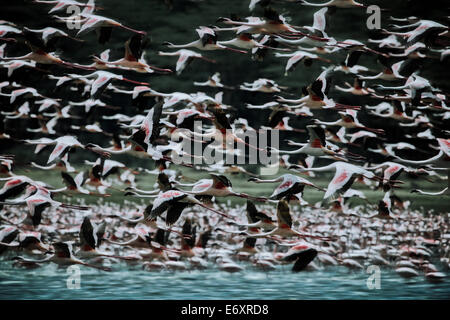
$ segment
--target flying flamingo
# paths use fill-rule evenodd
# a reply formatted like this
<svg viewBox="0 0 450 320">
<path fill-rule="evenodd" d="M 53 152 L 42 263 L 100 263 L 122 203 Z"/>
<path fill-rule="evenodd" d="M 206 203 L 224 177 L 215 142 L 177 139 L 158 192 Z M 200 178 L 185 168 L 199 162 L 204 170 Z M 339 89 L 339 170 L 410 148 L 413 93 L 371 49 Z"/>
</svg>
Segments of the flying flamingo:
<svg viewBox="0 0 450 320">
<path fill-rule="evenodd" d="M 133 29 L 122 24 L 112 19 L 97 15 L 92 14 L 82 13 L 80 16 L 86 19 L 85 20 L 82 25 L 77 34 L 77 36 L 83 33 L 86 33 L 99 28 L 112 27 L 118 27 L 142 35 L 146 35 L 146 32 Z"/>
<path fill-rule="evenodd" d="M 96 57 L 94 61 L 95 61 L 108 66 L 110 65 L 132 70 L 142 73 L 152 73 L 155 71 L 169 73 L 173 71 L 169 69 L 163 69 L 153 66 L 149 65 L 145 60 L 144 55 L 145 54 L 142 50 L 143 42 L 143 34 L 136 34 L 129 39 L 125 44 L 125 54 L 124 58 L 114 61 L 109 61 Z"/>
<path fill-rule="evenodd" d="M 326 166 L 317 168 L 298 168 L 300 167 L 295 165 L 292 167 L 301 172 L 306 171 L 319 172 L 335 170 L 335 174 L 328 186 L 325 194 L 323 199 L 326 199 L 334 195 L 339 192 L 343 193 L 347 191 L 351 186 L 355 180 L 357 175 L 361 175 L 369 179 L 381 180 L 383 178 L 380 178 L 373 173 L 361 167 L 345 162 L 338 161 Z"/>
<path fill-rule="evenodd" d="M 203 195 L 218 197 L 235 196 L 243 198 L 249 198 L 260 201 L 265 201 L 265 198 L 255 197 L 250 196 L 244 193 L 237 193 L 232 190 L 232 186 L 231 182 L 226 176 L 220 175 L 210 174 L 212 179 L 202 179 L 193 185 L 191 191 L 183 191 L 196 196 L 205 196 Z M 178 185 L 184 186 L 183 185 L 178 183 Z"/>
<path fill-rule="evenodd" d="M 158 54 L 162 56 L 178 56 L 178 59 L 176 65 L 176 71 L 177 75 L 181 74 L 184 69 L 195 59 L 199 59 L 212 63 L 216 63 L 216 61 L 205 57 L 200 54 L 190 50 L 185 49 L 181 49 L 174 52 L 167 52 L 159 51 Z"/>
<path fill-rule="evenodd" d="M 29 32 L 40 34 L 43 40 L 45 45 L 47 45 L 49 41 L 50 40 L 56 37 L 64 37 L 77 41 L 84 41 L 70 36 L 65 32 L 59 29 L 50 27 L 46 27 L 46 28 L 39 29 L 35 29 L 23 28 L 25 29 Z"/>
<path fill-rule="evenodd" d="M 247 233 L 247 235 L 256 238 L 276 238 L 273 236 L 278 236 L 284 238 L 300 237 L 301 238 L 311 238 L 316 239 L 329 240 L 330 238 L 301 233 L 292 229 L 292 217 L 290 211 L 289 206 L 287 201 L 283 199 L 278 202 L 277 207 L 277 227 L 270 231 L 266 233 Z"/>
<path fill-rule="evenodd" d="M 287 99 L 280 97 L 278 97 L 277 101 L 284 103 L 298 104 L 298 107 L 308 106 L 311 109 L 335 109 L 340 110 L 351 109 L 358 110 L 362 108 L 359 106 L 353 106 L 345 105 L 335 102 L 327 97 L 328 92 L 330 88 L 329 74 L 333 69 L 329 68 L 324 70 L 314 82 L 306 88 L 305 96 L 299 99 Z"/>
<path fill-rule="evenodd" d="M 14 259 L 27 263 L 44 263 L 53 262 L 61 266 L 64 266 L 77 264 L 89 267 L 98 269 L 104 271 L 111 271 L 111 268 L 107 267 L 102 267 L 93 265 L 82 261 L 74 256 L 72 244 L 69 242 L 57 242 L 52 244 L 53 249 L 55 253 L 50 256 L 40 260 L 35 260 L 29 259 L 19 256 Z"/>
<path fill-rule="evenodd" d="M 125 260 L 136 260 L 136 257 L 132 257 L 113 255 L 103 252 L 96 250 L 100 245 L 102 241 L 105 230 L 105 224 L 103 223 L 99 225 L 93 225 L 90 220 L 89 217 L 85 217 L 80 228 L 80 234 L 79 232 L 80 242 L 81 247 L 79 251 L 75 255 L 81 258 L 87 258 L 102 257 L 118 259 Z"/>
<path fill-rule="evenodd" d="M 25 60 L 33 61 L 40 64 L 51 64 L 62 65 L 69 68 L 76 68 L 84 70 L 92 70 L 92 68 L 83 66 L 78 64 L 69 63 L 56 56 L 55 54 L 46 52 L 46 46 L 41 39 L 37 37 L 35 33 L 25 28 L 22 32 L 26 39 L 26 43 L 30 48 L 32 52 L 29 53 L 23 56 L 15 57 L 2 57 L 2 60 L 6 61 L 10 61 Z"/>
<path fill-rule="evenodd" d="M 158 195 L 158 196 L 153 203 L 152 209 L 147 219 L 150 220 L 154 220 L 155 219 L 166 211 L 167 211 L 166 223 L 170 225 L 176 222 L 185 208 L 191 205 L 198 205 L 204 208 L 220 215 L 226 218 L 230 218 L 231 217 L 219 211 L 209 207 L 204 204 L 198 200 L 186 193 L 178 190 L 169 190 Z"/>
<path fill-rule="evenodd" d="M 95 7 L 94 0 L 90 0 L 86 3 L 79 2 L 74 0 L 33 0 L 34 3 L 49 4 L 54 4 L 54 7 L 48 12 L 49 14 L 63 9 L 70 6 L 85 7 Z"/>
<path fill-rule="evenodd" d="M 323 189 L 315 185 L 309 181 L 301 177 L 296 176 L 291 174 L 285 174 L 277 178 L 269 180 L 263 180 L 256 178 L 251 178 L 247 181 L 258 183 L 273 183 L 280 182 L 280 184 L 273 192 L 269 199 L 273 200 L 277 200 L 281 199 L 285 197 L 289 197 L 302 192 L 305 186 L 309 186 L 319 190 L 324 191 Z"/>
<path fill-rule="evenodd" d="M 275 57 L 287 57 L 289 58 L 286 65 L 285 70 L 285 75 L 286 75 L 290 72 L 294 71 L 294 70 L 299 63 L 303 61 L 306 67 L 311 65 L 313 60 L 317 60 L 322 61 L 329 63 L 331 62 L 331 60 L 323 58 L 315 54 L 310 53 L 303 51 L 295 51 L 297 52 L 287 54 L 277 53 L 276 52 Z"/>
<path fill-rule="evenodd" d="M 376 129 L 367 127 L 360 123 L 357 118 L 357 111 L 353 110 L 347 110 L 344 112 L 339 112 L 341 119 L 338 120 L 333 122 L 326 122 L 315 119 L 314 118 L 314 123 L 327 126 L 338 126 L 348 128 L 358 128 L 362 129 L 379 134 L 384 134 L 384 130 L 382 129 Z"/>
<path fill-rule="evenodd" d="M 227 47 L 220 44 L 217 40 L 217 35 L 214 30 L 208 27 L 202 26 L 196 29 L 200 39 L 187 44 L 181 45 L 175 45 L 169 42 L 163 43 L 170 48 L 188 48 L 192 47 L 201 50 L 211 51 L 212 50 L 227 50 L 236 52 L 241 53 L 248 53 L 245 51 L 239 50 Z"/>
<path fill-rule="evenodd" d="M 307 128 L 309 135 L 309 141 L 305 144 L 298 144 L 303 146 L 297 150 L 289 151 L 279 150 L 274 152 L 282 154 L 289 154 L 289 155 L 302 153 L 306 154 L 310 156 L 330 156 L 337 160 L 341 161 L 346 159 L 341 158 L 344 155 L 334 151 L 326 147 L 326 142 L 324 130 L 318 126 L 308 125 Z"/>
<path fill-rule="evenodd" d="M 292 268 L 292 272 L 298 272 L 304 270 L 313 259 L 317 256 L 318 252 L 316 249 L 312 248 L 307 245 L 302 244 L 291 247 L 288 252 L 280 258 L 281 261 L 285 261 L 290 262 L 295 261 L 295 262 Z"/>
<path fill-rule="evenodd" d="M 230 45 L 243 49 L 247 49 L 247 50 L 256 48 L 260 48 L 276 50 L 283 51 L 291 51 L 290 49 L 282 48 L 277 48 L 268 46 L 260 43 L 253 39 L 252 35 L 248 33 L 241 33 L 235 38 L 230 40 L 224 41 L 220 41 L 216 42 L 220 45 L 224 45 L 226 46 Z"/>
<path fill-rule="evenodd" d="M 273 230 L 276 226 L 274 223 L 275 221 L 265 213 L 258 210 L 254 204 L 249 200 L 247 200 L 246 212 L 248 224 L 239 223 L 235 222 L 234 225 L 241 227 L 247 227 L 249 231 L 253 233 L 257 233 L 260 228 L 266 231 Z"/>
<path fill-rule="evenodd" d="M 47 208 L 51 207 L 55 207 L 68 208 L 80 210 L 88 210 L 89 207 L 68 204 L 53 200 L 52 197 L 55 193 L 57 193 L 64 190 L 63 189 L 57 190 L 49 190 L 43 187 L 32 185 L 28 186 L 27 195 L 34 191 L 34 194 L 27 196 L 22 199 L 17 200 L 13 200 L 6 202 L 0 203 L 3 205 L 19 205 L 26 204 L 29 210 L 26 218 L 18 224 L 22 224 L 36 228 L 41 222 L 42 216 L 43 211 Z"/>
<path fill-rule="evenodd" d="M 33 140 L 25 140 L 23 141 L 29 144 L 34 144 L 38 145 L 35 152 L 39 152 L 42 148 L 48 145 L 54 144 L 56 145 L 54 149 L 50 155 L 47 164 L 52 162 L 58 158 L 62 158 L 69 150 L 73 148 L 77 148 L 89 150 L 99 154 L 104 157 L 109 157 L 110 155 L 109 153 L 98 150 L 94 147 L 82 145 L 74 136 L 63 136 L 55 139 L 44 138 Z"/>
</svg>

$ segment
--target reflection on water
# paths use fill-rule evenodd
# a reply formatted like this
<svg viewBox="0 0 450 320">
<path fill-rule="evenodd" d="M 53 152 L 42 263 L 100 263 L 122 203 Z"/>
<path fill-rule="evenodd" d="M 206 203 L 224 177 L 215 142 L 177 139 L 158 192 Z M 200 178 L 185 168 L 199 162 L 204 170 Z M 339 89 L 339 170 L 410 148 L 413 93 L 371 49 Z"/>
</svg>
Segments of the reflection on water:
<svg viewBox="0 0 450 320">
<path fill-rule="evenodd" d="M 446 281 L 439 283 L 429 283 L 423 275 L 412 279 L 403 279 L 390 269 L 381 269 L 381 289 L 368 290 L 366 282 L 369 275 L 363 271 L 351 271 L 344 267 L 331 267 L 318 271 L 309 271 L 293 274 L 287 266 L 279 266 L 276 271 L 267 273 L 247 268 L 245 272 L 231 274 L 214 269 L 177 272 L 164 271 L 158 272 L 143 271 L 138 267 L 132 269 L 124 265 L 122 269 L 117 268 L 109 273 L 81 267 L 81 289 L 67 289 L 67 280 L 69 276 L 64 268 L 58 269 L 56 265 L 50 264 L 34 270 L 11 268 L 11 261 L 2 261 L 0 265 L 0 299 L 450 299 L 450 281 L 447 276 Z"/>
</svg>

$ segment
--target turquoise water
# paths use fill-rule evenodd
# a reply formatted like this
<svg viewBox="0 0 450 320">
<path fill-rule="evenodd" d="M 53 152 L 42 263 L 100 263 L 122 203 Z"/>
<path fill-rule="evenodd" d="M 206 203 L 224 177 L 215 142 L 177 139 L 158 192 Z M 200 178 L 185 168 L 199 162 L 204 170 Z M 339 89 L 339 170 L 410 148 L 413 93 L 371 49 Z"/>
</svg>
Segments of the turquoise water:
<svg viewBox="0 0 450 320">
<path fill-rule="evenodd" d="M 330 267 L 317 271 L 307 271 L 295 274 L 290 272 L 290 266 L 278 266 L 276 271 L 264 272 L 247 267 L 243 272 L 231 274 L 212 268 L 205 270 L 183 271 L 144 271 L 139 267 L 119 266 L 115 265 L 113 272 L 104 272 L 81 267 L 81 276 L 80 289 L 67 289 L 68 275 L 65 268 L 59 268 L 53 264 L 44 265 L 40 268 L 31 270 L 12 268 L 10 261 L 2 261 L 0 265 L 0 299 L 362 299 L 450 299 L 450 282 L 448 277 L 442 283 L 429 283 L 423 275 L 410 279 L 402 279 L 390 268 L 381 268 L 381 289 L 368 290 L 366 282 L 369 275 L 364 270 L 352 271 L 344 267 Z"/>
</svg>

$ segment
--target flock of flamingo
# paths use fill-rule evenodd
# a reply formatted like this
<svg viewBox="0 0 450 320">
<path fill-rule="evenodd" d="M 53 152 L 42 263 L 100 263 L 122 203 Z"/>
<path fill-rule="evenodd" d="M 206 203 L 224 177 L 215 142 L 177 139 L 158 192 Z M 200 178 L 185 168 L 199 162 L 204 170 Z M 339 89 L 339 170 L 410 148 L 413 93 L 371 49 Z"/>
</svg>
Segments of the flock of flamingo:
<svg viewBox="0 0 450 320">
<path fill-rule="evenodd" d="M 249 10 L 255 15 L 244 17 L 217 17 L 216 25 L 197 26 L 198 39 L 182 44 L 163 42 L 161 51 L 150 53 L 165 56 L 173 68 L 150 65 L 145 56 L 146 33 L 100 15 L 94 0 L 83 3 L 73 0 L 34 0 L 29 6 L 48 6 L 51 17 L 63 25 L 80 23 L 78 30 L 63 30 L 54 28 L 32 29 L 3 19 L 0 23 L 0 70 L 6 79 L 0 83 L 1 116 L 0 139 L 34 147 L 35 154 L 49 154 L 47 163 L 30 162 L 33 171 L 58 170 L 65 187 L 59 187 L 15 172 L 17 157 L 2 150 L 0 157 L 3 186 L 0 190 L 0 257 L 18 268 L 38 268 L 50 262 L 63 266 L 76 264 L 108 271 L 117 264 L 140 265 L 146 270 L 185 270 L 215 268 L 228 272 L 239 272 L 246 269 L 275 270 L 278 265 L 287 265 L 295 272 L 342 266 L 362 270 L 369 264 L 393 269 L 402 277 L 423 277 L 430 281 L 443 281 L 450 266 L 449 212 L 436 214 L 411 209 L 409 201 L 402 201 L 395 191 L 407 189 L 406 182 L 430 181 L 439 186 L 440 192 L 413 188 L 417 197 L 435 197 L 436 201 L 449 201 L 450 154 L 448 93 L 432 84 L 422 73 L 427 63 L 447 63 L 450 50 L 449 27 L 439 22 L 413 17 L 390 17 L 393 24 L 379 32 L 380 36 L 363 43 L 352 39 L 336 39 L 330 36 L 328 17 L 352 10 L 363 10 L 366 6 L 351 0 L 331 0 L 325 4 L 297 1 L 299 15 L 306 6 L 321 7 L 313 14 L 311 26 L 293 26 L 266 1 L 250 0 Z M 175 77 L 200 63 L 221 64 L 215 49 L 230 55 L 249 55 L 253 60 L 262 61 L 271 55 L 286 64 L 284 73 L 307 72 L 312 63 L 321 64 L 323 71 L 294 96 L 273 80 L 262 78 L 236 85 L 222 84 L 219 72 L 202 82 L 193 82 L 194 87 L 216 87 L 218 94 L 155 91 L 148 83 L 132 79 L 134 72 Z M 243 165 L 174 163 L 172 156 L 181 150 L 175 134 L 194 141 L 206 136 L 225 136 L 239 143 L 238 133 L 261 130 L 265 128 L 294 133 L 298 140 L 281 140 L 280 149 L 269 147 L 264 152 L 277 155 L 284 174 L 267 178 L 251 171 Z M 96 31 L 98 43 L 107 44 L 114 30 L 130 34 L 122 58 L 114 60 L 118 50 L 94 51 L 90 65 L 69 61 L 70 52 L 55 53 L 60 39 L 79 42 L 88 32 Z M 223 92 L 237 90 L 258 92 L 267 97 L 267 104 L 231 106 L 223 102 Z M 274 187 L 272 194 L 263 196 L 234 191 L 230 175 L 248 177 L 248 185 L 270 182 Z M 138 106 L 130 114 L 101 100 L 118 94 Z M 251 127 L 253 119 L 240 117 L 239 110 L 270 113 L 266 124 L 258 128 Z M 24 72 L 42 74 L 45 80 L 32 87 L 24 86 L 14 74 Z M 85 161 L 80 172 L 69 162 L 72 152 L 97 155 L 97 162 Z M 151 168 L 131 169 L 130 165 L 112 159 L 119 154 L 146 160 Z M 15 121 L 28 119 L 27 132 L 33 139 L 17 138 Z M 302 197 L 305 188 L 324 196 L 319 203 L 311 204 Z M 136 184 L 152 175 L 156 177 L 155 190 L 144 190 Z M 122 203 L 104 203 L 110 189 L 123 193 Z M 374 70 L 358 64 L 362 57 L 376 58 L 380 69 Z M 359 188 L 377 190 L 378 199 L 373 204 Z M 322 187 L 311 181 L 328 176 L 326 172 L 334 174 L 327 187 Z M 82 8 L 81 13 L 63 17 L 64 9 L 72 5 Z M 246 205 L 231 205 L 224 197 L 245 198 Z M 73 200 L 78 196 L 100 199 L 95 205 Z M 92 134 L 103 134 L 104 146 L 88 140 Z M 10 56 L 9 51 L 27 48 L 31 51 L 23 56 Z M 100 124 L 107 121 L 116 125 L 114 132 L 107 132 Z M 307 125 L 300 127 L 288 122 L 293 119 L 308 119 Z M 189 177 L 186 172 L 206 173 L 208 178 Z M 234 149 L 224 144 L 216 152 L 233 153 Z M 147 204 L 142 207 L 125 199 L 139 198 Z M 358 105 L 360 96 L 371 99 L 372 104 Z M 337 92 L 353 105 L 338 102 Z M 323 110 L 336 121 L 323 121 Z M 203 121 L 199 134 L 194 126 L 197 120 Z M 43 82 L 56 90 L 43 92 Z M 355 82 L 331 83 L 339 78 Z M 372 123 L 382 123 L 384 128 L 373 128 Z M 346 59 L 341 63 L 336 61 L 339 54 Z M 395 134 L 387 134 L 390 127 L 395 127 Z"/>
</svg>

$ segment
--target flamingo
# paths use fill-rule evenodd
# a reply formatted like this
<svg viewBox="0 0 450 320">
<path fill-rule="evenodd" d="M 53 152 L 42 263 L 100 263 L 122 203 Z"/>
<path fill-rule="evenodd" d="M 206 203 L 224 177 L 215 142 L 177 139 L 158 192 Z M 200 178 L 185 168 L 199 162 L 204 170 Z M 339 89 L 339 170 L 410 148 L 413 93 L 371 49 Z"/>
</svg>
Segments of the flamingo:
<svg viewBox="0 0 450 320">
<path fill-rule="evenodd" d="M 27 98 L 31 97 L 40 98 L 46 98 L 38 92 L 35 88 L 28 87 L 14 90 L 9 94 L 0 93 L 1 96 L 6 96 L 10 97 L 10 102 L 11 104 L 16 101 L 17 98 L 20 97 Z"/>
<path fill-rule="evenodd" d="M 10 227 L 5 227 L 5 242 L 3 243 L 4 249 L 24 251 L 28 254 L 32 255 L 37 252 L 45 254 L 50 250 L 49 246 L 42 243 L 41 238 L 42 234 L 39 232 L 26 231 L 18 233 L 14 231 L 20 232 L 18 229 L 13 229 L 13 231 L 10 231 Z M 14 240 L 15 237 L 17 237 L 17 241 L 9 241 L 10 239 Z M 14 236 L 14 238 L 11 237 Z"/>
<path fill-rule="evenodd" d="M 283 200 L 278 201 L 277 208 L 277 227 L 270 231 L 265 233 L 249 233 L 246 235 L 256 238 L 264 238 L 275 239 L 275 235 L 284 238 L 290 238 L 294 237 L 307 238 L 328 240 L 330 238 L 301 233 L 292 229 L 292 219 L 289 206 L 287 200 L 281 199 Z"/>
<path fill-rule="evenodd" d="M 187 235 L 189 235 L 189 237 L 182 237 L 181 240 L 181 251 L 180 256 L 186 258 L 191 258 L 195 256 L 195 252 L 192 249 L 194 248 L 196 240 L 196 226 L 192 226 L 192 222 L 190 219 L 186 219 L 184 224 L 183 225 L 182 230 L 182 234 Z"/>
<path fill-rule="evenodd" d="M 247 218 L 248 224 L 235 224 L 241 227 L 248 227 L 250 232 L 258 232 L 258 228 L 261 228 L 266 231 L 268 230 L 272 230 L 276 227 L 273 220 L 266 213 L 259 211 L 254 204 L 249 200 L 247 200 L 246 211 Z"/>
<path fill-rule="evenodd" d="M 395 35 L 403 37 L 407 39 L 407 43 L 414 43 L 418 41 L 422 37 L 423 37 L 432 32 L 435 31 L 441 32 L 448 29 L 448 27 L 434 21 L 428 20 L 420 20 L 416 22 L 408 25 L 398 26 L 394 26 L 397 30 L 402 29 L 410 28 L 414 28 L 412 31 L 404 32 L 405 33 L 399 32 L 388 31 L 383 29 L 384 33 L 391 35 Z"/>
<path fill-rule="evenodd" d="M 450 139 L 437 138 L 437 140 L 439 147 L 439 153 L 431 158 L 423 160 L 413 160 L 403 159 L 399 157 L 394 154 L 395 159 L 400 162 L 411 165 L 416 166 L 434 164 L 438 166 L 442 166 L 447 169 L 447 180 L 450 186 L 450 171 L 448 168 L 448 161 L 446 161 L 450 155 Z M 434 194 L 432 193 L 428 195 L 433 195 L 448 194 L 448 186 L 442 190 Z M 419 189 L 414 189 L 413 191 L 418 193 L 427 194 L 427 192 Z"/>
<path fill-rule="evenodd" d="M 291 51 L 290 49 L 282 48 L 277 48 L 265 45 L 260 43 L 253 39 L 252 35 L 249 33 L 241 33 L 235 38 L 230 40 L 224 41 L 219 41 L 217 42 L 218 44 L 227 46 L 230 45 L 234 46 L 238 48 L 250 50 L 252 49 L 259 48 L 269 49 L 283 51 Z"/>
<path fill-rule="evenodd" d="M 241 91 L 242 90 L 251 91 L 256 91 L 268 93 L 280 92 L 281 92 L 281 90 L 285 88 L 281 87 L 272 80 L 263 78 L 261 78 L 256 80 L 252 83 L 244 82 L 244 84 L 240 86 Z"/>
<path fill-rule="evenodd" d="M 428 80 L 420 76 L 416 72 L 409 76 L 403 86 L 391 87 L 386 87 L 381 85 L 377 85 L 376 88 L 383 90 L 402 90 L 409 89 L 411 93 L 410 97 L 412 100 L 411 102 L 414 104 L 419 104 L 423 92 L 427 89 L 431 89 L 433 88 Z"/>
<path fill-rule="evenodd" d="M 84 19 L 83 24 L 79 30 L 77 36 L 81 34 L 86 33 L 99 28 L 104 28 L 118 27 L 142 35 L 146 35 L 146 32 L 133 29 L 122 24 L 112 19 L 105 17 L 97 15 L 86 13 L 81 13 L 80 16 Z M 107 31 L 103 29 L 103 32 L 108 32 L 109 36 L 105 34 L 105 38 L 108 39 L 111 31 Z"/>
<path fill-rule="evenodd" d="M 2 225 L 0 229 L 0 255 L 10 248 L 10 245 L 15 239 L 20 232 L 18 228 L 14 226 L 4 225 Z"/>
<path fill-rule="evenodd" d="M 278 97 L 277 102 L 297 104 L 300 107 L 306 106 L 312 109 L 335 109 L 339 110 L 346 109 L 351 109 L 358 110 L 361 108 L 358 106 L 352 106 L 340 104 L 335 102 L 327 97 L 326 96 L 330 87 L 329 74 L 332 69 L 328 68 L 323 71 L 319 76 L 311 85 L 306 88 L 307 95 L 302 98 L 294 100 Z"/>
<path fill-rule="evenodd" d="M 292 26 L 287 23 L 285 17 L 277 13 L 274 9 L 270 8 L 265 8 L 264 13 L 264 19 L 261 19 L 252 17 L 248 18 L 248 22 L 238 21 L 234 21 L 228 18 L 220 17 L 216 22 L 221 22 L 225 24 L 239 26 L 238 33 L 244 33 L 242 32 L 253 34 L 279 35 L 284 37 L 295 36 L 300 36 L 307 37 L 311 39 L 323 42 L 328 42 L 329 39 L 312 35 L 306 34 L 297 30 Z"/>
<path fill-rule="evenodd" d="M 288 73 L 293 71 L 299 63 L 303 61 L 306 67 L 311 65 L 313 60 L 317 60 L 322 61 L 329 63 L 332 62 L 328 59 L 326 59 L 314 54 L 303 51 L 296 51 L 296 52 L 288 54 L 284 54 L 278 53 L 275 54 L 275 57 L 289 57 L 285 69 L 285 75 L 289 74 Z"/>
<path fill-rule="evenodd" d="M 393 215 L 392 210 L 392 204 L 390 191 L 387 191 L 384 196 L 383 199 L 379 201 L 378 206 L 378 213 L 371 216 L 370 218 L 376 218 L 380 219 L 387 220 L 395 219 L 396 217 Z"/>
<path fill-rule="evenodd" d="M 104 157 L 109 157 L 110 155 L 109 153 L 98 150 L 94 147 L 90 146 L 86 146 L 82 144 L 73 136 L 64 136 L 54 139 L 43 138 L 34 140 L 24 140 L 25 143 L 37 145 L 36 153 L 40 151 L 44 147 L 48 145 L 54 144 L 56 145 L 49 157 L 47 163 L 48 164 L 54 161 L 58 158 L 62 158 L 70 149 L 75 148 L 87 149 L 103 156 Z"/>
<path fill-rule="evenodd" d="M 196 196 L 210 196 L 219 197 L 234 196 L 248 199 L 248 198 L 260 201 L 265 201 L 265 198 L 248 196 L 250 195 L 243 193 L 237 193 L 232 190 L 232 185 L 230 180 L 224 175 L 220 175 L 210 174 L 212 179 L 202 179 L 193 185 L 191 191 L 183 191 L 189 193 Z M 178 185 L 183 185 L 178 183 Z"/>
<path fill-rule="evenodd" d="M 13 200 L 8 202 L 4 202 L 0 204 L 7 205 L 17 205 L 26 204 L 29 210 L 26 218 L 18 224 L 22 224 L 36 228 L 41 222 L 42 214 L 45 209 L 49 207 L 58 207 L 75 209 L 80 210 L 88 210 L 90 207 L 74 205 L 63 203 L 56 201 L 51 198 L 52 195 L 58 192 L 63 191 L 63 189 L 57 190 L 49 190 L 43 187 L 37 187 L 32 185 L 27 188 L 31 188 L 32 191 L 27 190 L 27 195 L 34 191 L 34 194 L 27 196 L 22 200 Z"/>
<path fill-rule="evenodd" d="M 342 155 L 337 152 L 333 151 L 326 147 L 326 143 L 325 134 L 323 130 L 318 126 L 308 125 L 307 130 L 309 134 L 309 141 L 305 144 L 299 144 L 303 146 L 297 150 L 289 151 L 278 150 L 278 153 L 283 154 L 289 154 L 289 155 L 302 153 L 306 154 L 310 156 L 326 156 L 328 155 L 332 157 L 337 160 L 343 160 Z"/>
<path fill-rule="evenodd" d="M 59 29 L 50 27 L 46 27 L 46 28 L 39 29 L 35 29 L 23 28 L 25 29 L 29 32 L 31 32 L 41 34 L 43 40 L 45 45 L 47 45 L 50 40 L 56 37 L 64 37 L 77 41 L 82 41 L 82 40 L 69 36 L 67 33 Z"/>
<path fill-rule="evenodd" d="M 176 222 L 180 216 L 183 210 L 190 205 L 198 205 L 206 209 L 218 214 L 223 217 L 231 219 L 228 215 L 207 206 L 198 200 L 186 193 L 178 190 L 170 190 L 159 194 L 153 203 L 153 206 L 147 220 L 153 220 L 155 219 L 166 211 L 167 211 L 166 223 L 170 225 Z"/>
<path fill-rule="evenodd" d="M 24 67 L 27 67 L 32 68 L 39 71 L 43 71 L 43 70 L 37 67 L 35 61 L 26 61 L 18 60 L 16 61 L 12 61 L 1 64 L 1 66 L 7 69 L 8 71 L 7 75 L 10 77 L 13 75 L 14 71 Z"/>
<path fill-rule="evenodd" d="M 92 68 L 83 66 L 78 64 L 75 64 L 64 61 L 60 58 L 54 54 L 46 52 L 46 46 L 41 39 L 37 37 L 35 33 L 25 27 L 22 32 L 26 40 L 26 44 L 31 48 L 31 52 L 23 56 L 15 57 L 2 57 L 2 60 L 7 61 L 13 61 L 24 60 L 33 61 L 40 64 L 53 64 L 62 65 L 69 68 L 75 68 L 85 70 L 92 70 Z"/>
<path fill-rule="evenodd" d="M 358 166 L 348 163 L 340 161 L 337 161 L 326 166 L 317 168 L 300 168 L 297 166 L 293 166 L 296 170 L 301 172 L 305 171 L 320 172 L 326 171 L 335 170 L 335 174 L 333 178 L 329 184 L 326 192 L 323 199 L 327 199 L 339 192 L 344 193 L 349 189 L 355 180 L 357 175 L 361 175 L 369 179 L 373 179 L 380 180 L 380 178 L 370 171 Z"/>
<path fill-rule="evenodd" d="M 94 1 L 90 0 L 86 3 L 79 2 L 74 0 L 33 0 L 34 3 L 49 4 L 54 4 L 54 7 L 48 12 L 49 14 L 55 12 L 55 11 L 59 11 L 65 8 L 70 6 L 85 7 L 91 7 L 95 6 Z"/>
<path fill-rule="evenodd" d="M 258 183 L 273 183 L 280 182 L 280 184 L 273 192 L 269 199 L 273 200 L 277 200 L 281 199 L 285 197 L 289 197 L 299 193 L 302 193 L 305 186 L 309 186 L 319 190 L 324 191 L 323 189 L 315 185 L 306 179 L 290 174 L 285 174 L 277 178 L 269 180 L 264 180 L 256 178 L 251 178 L 247 181 Z"/>
<path fill-rule="evenodd" d="M 73 78 L 78 79 L 86 79 L 95 78 L 95 79 L 91 86 L 90 94 L 92 98 L 99 96 L 102 92 L 108 85 L 111 81 L 116 80 L 120 80 L 139 85 L 148 85 L 148 83 L 135 81 L 113 73 L 101 70 L 102 71 L 97 71 L 88 75 L 82 76 L 73 76 Z"/>
<path fill-rule="evenodd" d="M 238 50 L 233 48 L 225 47 L 227 46 L 222 45 L 217 41 L 218 37 L 215 31 L 208 27 L 201 26 L 195 30 L 198 34 L 200 39 L 186 44 L 180 45 L 175 45 L 169 42 L 164 43 L 167 47 L 176 49 L 181 48 L 196 48 L 200 50 L 210 51 L 213 50 L 227 50 L 240 53 L 247 53 L 247 51 Z"/>
<path fill-rule="evenodd" d="M 125 44 L 125 54 L 124 58 L 114 61 L 106 61 L 103 59 L 95 57 L 95 61 L 107 66 L 111 65 L 126 69 L 133 70 L 137 72 L 144 73 L 152 73 L 155 71 L 170 73 L 173 71 L 169 69 L 164 69 L 149 65 L 147 63 L 145 60 L 144 55 L 145 54 L 142 50 L 144 40 L 142 34 L 136 34 L 129 39 Z"/>
<path fill-rule="evenodd" d="M 73 245 L 69 242 L 56 242 L 52 244 L 54 252 L 55 253 L 43 259 L 39 260 L 34 260 L 25 258 L 21 256 L 14 257 L 15 259 L 25 263 L 38 263 L 36 264 L 44 263 L 53 262 L 61 266 L 64 266 L 77 264 L 97 269 L 104 271 L 111 271 L 111 268 L 107 267 L 93 265 L 85 262 L 75 257 L 73 253 Z"/>
<path fill-rule="evenodd" d="M 295 262 L 292 268 L 292 272 L 298 272 L 304 270 L 308 265 L 317 256 L 318 250 L 311 248 L 307 245 L 298 245 L 292 247 L 280 260 L 289 262 L 294 261 Z"/>
<path fill-rule="evenodd" d="M 14 26 L 10 25 L 2 24 L 0 24 L 0 39 L 8 39 L 4 37 L 9 33 L 16 34 L 20 34 L 22 31 Z"/>
<path fill-rule="evenodd" d="M 209 77 L 209 79 L 207 81 L 203 82 L 194 82 L 194 85 L 199 86 L 208 86 L 212 87 L 229 89 L 233 89 L 233 87 L 228 86 L 221 83 L 220 73 L 215 73 L 213 76 Z"/>
<path fill-rule="evenodd" d="M 362 96 L 363 95 L 368 95 L 374 92 L 374 90 L 370 88 L 366 87 L 364 87 L 365 83 L 360 81 L 358 78 L 355 78 L 353 86 L 351 85 L 347 82 L 345 83 L 347 87 L 348 88 L 341 87 L 337 85 L 334 87 L 338 90 L 344 92 L 348 92 L 353 94 Z"/>
<path fill-rule="evenodd" d="M 382 129 L 376 129 L 365 126 L 358 121 L 357 116 L 357 111 L 353 110 L 347 110 L 344 112 L 339 112 L 341 119 L 338 120 L 334 122 L 326 122 L 315 119 L 313 123 L 328 126 L 339 126 L 347 128 L 358 128 L 362 129 L 379 134 L 384 134 L 384 130 Z"/>
<path fill-rule="evenodd" d="M 283 116 L 287 113 L 285 113 L 288 109 L 289 108 L 281 107 L 274 107 L 273 109 L 272 107 L 272 112 L 269 116 L 268 123 L 269 127 L 263 126 L 260 127 L 260 129 L 267 130 L 274 129 L 286 131 L 301 132 L 305 132 L 303 131 L 305 130 L 301 129 L 294 128 L 288 124 L 290 117 L 288 116 Z"/>
<path fill-rule="evenodd" d="M 158 54 L 162 56 L 178 56 L 178 59 L 176 65 L 176 71 L 177 75 L 180 75 L 187 66 L 195 59 L 200 59 L 206 61 L 210 63 L 216 63 L 216 61 L 205 57 L 200 54 L 190 50 L 185 49 L 181 49 L 174 52 L 167 52 L 159 51 Z"/>
<path fill-rule="evenodd" d="M 75 255 L 81 258 L 87 258 L 102 257 L 118 259 L 125 260 L 136 260 L 136 257 L 121 256 L 113 255 L 96 250 L 100 246 L 104 234 L 106 225 L 103 223 L 99 225 L 93 225 L 87 215 L 83 220 L 80 230 L 79 236 L 81 245 L 80 250 L 75 253 Z"/>
</svg>

